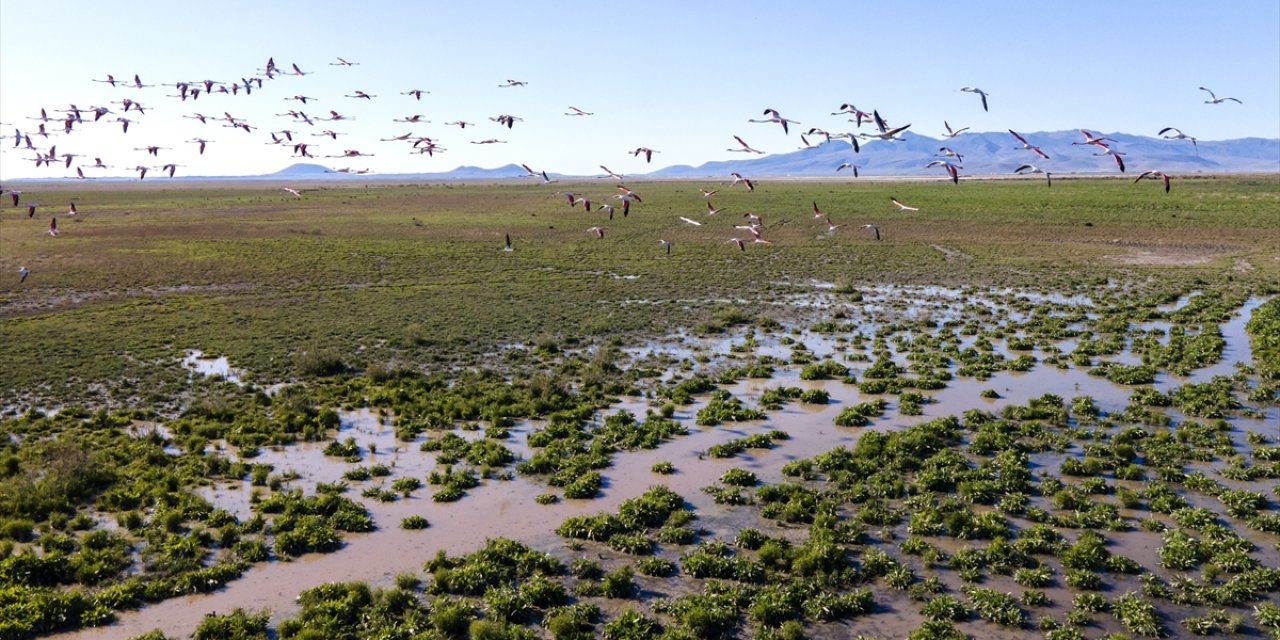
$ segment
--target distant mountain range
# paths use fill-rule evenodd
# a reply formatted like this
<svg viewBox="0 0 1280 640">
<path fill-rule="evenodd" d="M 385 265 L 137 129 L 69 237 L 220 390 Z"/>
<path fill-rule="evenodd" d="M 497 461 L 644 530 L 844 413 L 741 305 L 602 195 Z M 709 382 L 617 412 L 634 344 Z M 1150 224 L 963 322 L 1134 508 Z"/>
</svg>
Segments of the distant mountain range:
<svg viewBox="0 0 1280 640">
<path fill-rule="evenodd" d="M 708 162 L 698 166 L 676 165 L 632 177 L 667 178 L 689 178 L 726 175 L 735 171 L 749 176 L 794 177 L 819 177 L 852 176 L 851 170 L 835 170 L 845 161 L 857 165 L 860 176 L 906 176 L 945 175 L 942 168 L 925 169 L 929 160 L 942 158 L 940 148 L 946 146 L 962 156 L 963 175 L 1007 175 L 1023 163 L 1034 164 L 1043 170 L 1064 175 L 1117 174 L 1119 169 L 1112 157 L 1092 155 L 1099 147 L 1081 144 L 1083 137 L 1078 130 L 1048 132 L 1018 132 L 1051 157 L 1046 160 L 1023 148 L 1008 132 L 965 133 L 950 139 L 938 139 L 906 131 L 899 142 L 875 141 L 862 143 L 857 154 L 847 140 L 810 140 L 814 147 L 756 157 Z M 1149 169 L 1182 174 L 1280 172 L 1280 139 L 1247 138 L 1221 141 L 1174 140 L 1119 133 L 1107 133 L 1111 146 L 1122 154 L 1128 174 L 1136 175 Z M 521 166 L 513 164 L 490 169 L 463 166 L 447 172 L 403 174 L 375 174 L 378 179 L 459 180 L 490 180 L 526 176 Z M 304 178 L 367 177 L 354 174 L 333 173 L 317 164 L 298 164 L 260 178 Z"/>
<path fill-rule="evenodd" d="M 1092 155 L 1099 147 L 1079 144 L 1084 138 L 1077 130 L 1050 132 L 1019 133 L 1050 157 L 1045 160 L 1020 145 L 1008 132 L 965 133 L 955 138 L 941 140 L 905 131 L 900 142 L 875 141 L 863 143 L 858 154 L 846 140 L 833 140 L 805 149 L 746 160 L 709 162 L 694 168 L 686 165 L 666 167 L 647 175 L 651 177 L 677 177 L 720 176 L 735 171 L 751 176 L 835 176 L 839 165 L 848 162 L 858 166 L 860 176 L 897 176 L 944 175 L 943 168 L 923 168 L 932 159 L 945 159 L 963 166 L 962 175 L 1008 175 L 1023 163 L 1033 164 L 1048 172 L 1066 174 L 1113 174 L 1119 171 L 1114 158 Z M 1234 140 L 1197 142 L 1108 133 L 1109 145 L 1121 153 L 1128 173 L 1156 170 L 1174 173 L 1280 172 L 1280 139 L 1247 138 Z M 944 145 L 960 155 L 963 161 L 941 157 L 940 150 Z M 839 174 L 852 174 L 847 168 Z"/>
<path fill-rule="evenodd" d="M 637 178 L 698 178 L 739 172 L 750 177 L 853 177 L 850 169 L 837 172 L 837 167 L 846 162 L 856 165 L 860 176 L 946 176 L 942 168 L 924 168 L 931 159 L 942 159 L 940 148 L 946 146 L 963 157 L 961 175 L 976 176 L 1010 175 L 1020 164 L 1029 163 L 1056 174 L 1095 175 L 1119 174 L 1114 158 L 1094 155 L 1098 147 L 1074 143 L 1084 141 L 1080 131 L 1018 132 L 1051 157 L 1046 160 L 1021 147 L 1009 132 L 965 133 L 950 139 L 938 139 L 906 131 L 899 142 L 875 141 L 862 143 L 858 154 L 847 140 L 809 139 L 814 146 L 788 152 L 709 162 L 697 166 L 673 165 L 645 174 L 628 174 Z M 1129 176 L 1153 169 L 1176 174 L 1216 173 L 1280 173 L 1280 139 L 1247 138 L 1219 141 L 1172 140 L 1119 133 L 1105 133 L 1112 147 L 1121 153 Z M 183 176 L 183 180 L 399 180 L 416 181 L 529 179 L 525 171 L 516 163 L 489 169 L 464 165 L 443 173 L 343 173 L 315 163 L 296 163 L 274 173 L 248 176 Z M 556 178 L 576 177 L 551 173 Z M 799 135 L 789 137 L 798 145 Z"/>
</svg>

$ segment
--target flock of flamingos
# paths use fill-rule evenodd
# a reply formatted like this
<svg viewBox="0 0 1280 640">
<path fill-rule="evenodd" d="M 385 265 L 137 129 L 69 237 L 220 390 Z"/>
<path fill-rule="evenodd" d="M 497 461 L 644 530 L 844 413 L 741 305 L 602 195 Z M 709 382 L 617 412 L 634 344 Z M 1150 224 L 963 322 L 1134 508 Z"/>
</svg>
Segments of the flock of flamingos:
<svg viewBox="0 0 1280 640">
<path fill-rule="evenodd" d="M 0 126 L 13 127 L 13 148 L 33 152 L 36 167 L 75 169 L 76 178 L 87 179 L 93 171 L 114 168 L 98 156 L 90 163 L 77 160 L 85 156 L 65 150 L 60 153 L 52 137 L 68 138 L 85 127 L 120 126 L 120 136 L 128 135 L 131 123 L 144 121 L 150 106 L 141 101 L 148 89 L 171 88 L 176 92 L 163 96 L 191 106 L 192 112 L 181 116 L 208 126 L 236 129 L 252 134 L 264 128 L 226 110 L 215 116 L 195 110 L 224 96 L 248 96 L 267 94 L 269 85 L 279 78 L 312 75 L 294 63 L 283 68 L 271 58 L 253 74 L 231 83 L 210 80 L 180 81 L 162 85 L 146 84 L 138 74 L 127 80 L 110 75 L 92 81 L 105 84 L 128 94 L 109 105 L 46 110 L 28 117 L 35 125 L 26 128 L 6 122 Z M 348 134 L 333 128 L 355 118 L 353 114 L 315 107 L 317 99 L 300 93 L 282 98 L 290 107 L 275 116 L 288 121 L 282 128 L 266 130 L 267 144 L 289 151 L 293 157 L 349 159 L 375 155 L 353 147 L 320 156 L 317 151 Z M 857 126 L 858 132 L 833 133 L 813 126 L 799 135 L 803 148 L 813 147 L 810 138 L 847 140 L 854 155 L 860 152 L 862 141 L 897 141 L 912 124 L 892 125 L 876 110 L 866 112 L 846 102 L 830 115 L 846 117 Z M 581 205 L 587 212 L 605 212 L 611 221 L 619 208 L 623 217 L 629 216 L 633 204 L 642 203 L 640 194 L 621 184 L 624 176 L 600 164 L 604 174 L 596 177 L 618 180 L 617 192 L 602 203 L 576 192 L 556 191 L 573 207 Z M 768 244 L 761 216 L 748 212 L 734 230 L 745 231 L 726 241 L 742 251 L 749 244 Z M 447 151 L 438 138 L 411 132 L 378 139 L 407 144 L 411 154 L 435 155 Z M 1124 154 L 1112 146 L 1115 141 L 1081 128 L 1082 140 L 1072 143 L 1094 149 L 1094 155 L 1112 157 L 1120 173 L 1125 171 Z M 951 181 L 958 184 L 964 157 L 946 145 L 924 166 L 943 169 Z M 785 136 L 798 121 L 784 117 L 777 109 L 765 108 L 761 118 L 750 118 L 747 122 L 779 125 Z M 157 165 L 141 164 L 131 167 L 141 181 L 153 170 L 173 179 L 181 165 L 171 162 Z M 26 207 L 27 218 L 35 218 L 41 205 L 13 188 L 3 190 L 14 207 Z M 1010 129 L 1018 148 L 1046 160 L 1050 156 L 1024 136 Z M 524 119 L 505 113 L 487 117 L 500 129 L 513 130 Z M 1018 175 L 1042 174 L 1051 188 L 1052 173 L 1028 161 L 1014 169 Z M 1187 140 L 1196 146 L 1196 138 L 1174 127 L 1165 127 L 1156 134 L 1166 139 Z M 734 134 L 730 152 L 764 155 L 740 136 Z M 147 158 L 161 159 L 161 153 L 172 148 L 152 144 L 132 148 Z M 1136 177 L 1135 183 L 1147 178 L 1160 179 L 1167 194 L 1171 177 L 1163 171 L 1145 171 Z M 558 182 L 546 172 L 521 164 L 526 176 L 548 184 Z M 726 186 L 754 191 L 754 181 L 735 172 Z M 815 219 L 824 221 L 830 234 L 841 228 L 814 202 L 812 208 Z M 989 111 L 989 94 L 978 87 L 966 86 L 958 90 L 979 96 L 983 111 Z M 1199 88 L 1209 94 L 1205 104 L 1242 103 L 1234 97 L 1220 97 L 1206 87 Z M 626 153 L 650 163 L 657 149 L 640 146 Z M 708 217 L 720 212 L 709 199 L 720 190 L 701 189 Z M 185 141 L 203 154 L 215 140 L 197 137 Z M 431 122 L 415 112 L 392 121 L 414 125 Z M 428 91 L 412 88 L 399 93 L 416 105 Z M 342 96 L 357 102 L 379 98 L 360 89 Z M 943 139 L 961 136 L 969 127 L 954 128 L 946 121 Z M 520 89 L 529 83 L 509 78 L 496 86 L 505 89 Z M 591 117 L 594 113 L 569 105 L 565 117 Z M 442 124 L 463 129 L 478 127 L 474 122 L 456 120 Z M 507 142 L 498 138 L 476 138 L 470 144 L 493 145 Z M 859 165 L 844 161 L 834 171 L 849 170 L 857 178 Z M 47 233 L 54 238 L 59 235 L 56 216 L 50 216 Z M 338 57 L 330 66 L 354 67 L 360 64 Z M 879 241 L 881 231 L 874 223 L 861 225 Z M 332 168 L 330 172 L 364 174 L 368 169 Z M 586 231 L 603 239 L 606 228 L 597 224 Z M 889 201 L 901 210 L 919 210 L 892 197 Z M 31 271 L 25 265 L 19 268 L 20 281 L 25 281 Z M 680 216 L 684 223 L 701 226 L 701 220 Z M 658 244 L 670 254 L 671 241 L 663 239 Z M 285 192 L 302 198 L 300 190 L 284 187 Z M 508 234 L 503 250 L 514 250 Z M 73 202 L 64 215 L 78 214 Z M 319 137 L 320 144 L 307 141 Z"/>
</svg>

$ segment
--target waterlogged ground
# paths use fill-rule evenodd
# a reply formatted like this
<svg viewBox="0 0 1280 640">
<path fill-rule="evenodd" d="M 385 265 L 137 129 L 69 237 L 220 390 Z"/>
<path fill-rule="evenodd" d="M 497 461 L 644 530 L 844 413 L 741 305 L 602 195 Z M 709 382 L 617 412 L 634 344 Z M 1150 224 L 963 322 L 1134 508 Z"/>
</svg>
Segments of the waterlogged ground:
<svg viewBox="0 0 1280 640">
<path fill-rule="evenodd" d="M 174 598 L 120 614 L 113 625 L 59 635 L 66 638 L 128 638 L 156 628 L 175 638 L 191 634 L 209 612 L 269 611 L 274 625 L 299 613 L 298 593 L 330 581 L 359 581 L 390 588 L 399 574 L 423 574 L 423 565 L 442 551 L 452 556 L 478 551 L 489 538 L 510 537 L 569 562 L 579 557 L 597 561 L 607 572 L 637 560 L 600 542 L 565 539 L 555 531 L 568 518 L 611 511 L 660 484 L 682 496 L 696 515 L 697 543 L 721 540 L 731 545 L 744 528 L 802 544 L 810 533 L 807 522 L 764 517 L 760 500 L 725 505 L 710 491 L 731 468 L 753 472 L 761 486 L 800 482 L 831 490 L 820 476 L 806 482 L 783 469 L 842 447 L 854 449 L 867 432 L 897 434 L 942 418 L 1028 406 L 1050 394 L 1073 406 L 1075 399 L 1091 398 L 1097 416 L 1077 415 L 1048 430 L 1062 436 L 1061 445 L 1030 453 L 1028 467 L 1043 489 L 1018 510 L 969 503 L 975 512 L 1001 511 L 1014 531 L 1032 526 L 1029 507 L 1068 517 L 1073 510 L 1045 482 L 1078 486 L 1090 476 L 1064 473 L 1064 464 L 1085 460 L 1085 446 L 1133 425 L 1154 433 L 1192 424 L 1214 424 L 1216 454 L 1183 464 L 1184 473 L 1198 472 L 1226 489 L 1256 492 L 1264 497 L 1258 513 L 1276 520 L 1276 475 L 1245 479 L 1223 470 L 1249 456 L 1259 437 L 1274 447 L 1280 436 L 1280 405 L 1248 399 L 1257 384 L 1245 324 L 1265 298 L 1246 297 L 1219 323 L 1195 324 L 1194 331 L 1220 331 L 1224 345 L 1220 359 L 1177 375 L 1160 370 L 1150 384 L 1119 384 L 1089 372 L 1100 364 L 1141 365 L 1133 343 L 1147 336 L 1167 347 L 1180 311 L 1206 298 L 1198 290 L 1151 308 L 1155 319 L 1127 324 L 1119 351 L 1072 360 L 1084 342 L 1098 339 L 1099 306 L 1090 296 L 1039 294 L 1016 290 L 886 286 L 857 289 L 810 281 L 794 284 L 763 306 L 786 307 L 807 320 L 777 324 L 733 324 L 717 333 L 688 331 L 621 349 L 616 367 L 647 372 L 633 388 L 639 395 L 618 394 L 589 419 L 590 427 L 624 411 L 639 417 L 667 410 L 688 432 L 652 448 L 619 452 L 604 470 L 598 497 L 538 504 L 540 494 L 562 494 L 542 477 L 497 468 L 456 502 L 434 502 L 432 484 L 389 502 L 360 497 L 370 487 L 389 488 L 398 477 L 424 479 L 439 468 L 437 453 L 419 450 L 422 443 L 450 431 L 467 440 L 484 439 L 488 425 L 484 420 L 431 430 L 407 440 L 396 436 L 397 415 L 364 406 L 341 409 L 338 428 L 326 441 L 261 447 L 250 460 L 286 478 L 280 486 L 309 493 L 340 482 L 351 468 L 387 465 L 390 475 L 350 481 L 346 495 L 365 504 L 377 525 L 376 532 L 347 534 L 340 550 L 254 564 L 239 578 L 212 593 Z M 1112 600 L 1131 591 L 1156 604 L 1161 634 L 1191 636 L 1184 619 L 1218 611 L 1236 622 L 1228 635 L 1262 638 L 1267 632 L 1251 615 L 1255 602 L 1276 602 L 1280 583 L 1261 588 L 1256 598 L 1218 606 L 1205 600 L 1161 598 L 1158 586 L 1182 576 L 1221 582 L 1243 571 L 1199 562 L 1175 571 L 1159 554 L 1164 542 L 1156 524 L 1202 536 L 1203 525 L 1185 526 L 1146 499 L 1116 507 L 1106 526 L 1055 526 L 1069 544 L 1089 529 L 1103 533 L 1108 553 L 1135 561 L 1141 572 L 1105 571 L 1100 595 Z M 896 522 L 868 524 L 853 556 L 877 549 L 910 569 L 916 583 L 936 577 L 933 588 L 968 603 L 974 586 L 1019 596 L 1029 590 L 981 560 L 975 574 L 948 560 L 991 545 L 990 538 L 919 533 L 907 500 L 886 500 L 901 516 Z M 1022 625 L 1007 626 L 983 620 L 976 612 L 954 618 L 953 629 L 974 637 L 1017 638 L 1032 636 L 1040 620 L 1074 621 L 1088 637 L 1135 630 L 1117 614 L 1080 612 L 1072 600 L 1085 591 L 1066 584 L 1067 570 L 1053 553 L 1033 562 L 1052 571 L 1039 599 L 1024 600 Z M 945 346 L 997 355 L 1002 362 L 1029 357 L 1024 372 L 997 368 L 965 376 L 958 360 L 933 360 L 932 371 L 953 375 L 941 388 L 919 390 L 927 402 L 904 413 L 903 394 L 860 389 L 872 365 L 889 361 L 904 372 Z M 929 621 L 921 606 L 930 596 L 871 577 L 874 609 L 844 621 L 807 623 L 810 637 L 906 637 Z M 696 416 L 714 400 L 706 391 L 672 407 L 658 392 L 700 372 L 722 380 L 718 388 L 752 408 L 777 387 L 828 393 L 825 405 L 790 400 L 762 418 L 700 427 Z M 1215 422 L 1171 406 L 1150 407 L 1169 424 L 1134 422 L 1135 388 L 1166 394 L 1216 380 L 1232 380 L 1237 407 Z M 1280 537 L 1230 515 L 1218 497 L 1178 486 L 1177 493 L 1243 540 L 1250 567 L 1280 568 Z M 632 601 L 584 596 L 611 617 L 627 607 L 652 611 L 654 603 L 702 591 L 708 582 L 682 573 L 670 578 L 636 575 L 638 590 Z M 244 479 L 212 482 L 197 493 L 242 521 L 253 517 L 255 496 L 269 491 Z M 1141 478 L 1123 479 L 1101 472 L 1105 487 L 1086 500 L 1116 504 L 1122 489 L 1139 496 L 1156 474 L 1147 468 Z M 548 422 L 538 419 L 515 421 L 500 442 L 523 461 L 538 453 L 527 440 Z M 241 385 L 237 363 L 192 352 L 179 365 Z M 714 457 L 717 445 L 777 431 L 787 434 L 771 448 L 750 448 L 731 457 Z M 883 409 L 858 428 L 835 425 L 844 410 L 883 399 Z M 802 379 L 803 361 L 846 365 L 851 379 Z M 329 442 L 349 440 L 360 450 L 354 463 L 323 452 Z M 693 545 L 659 544 L 656 554 L 679 564 Z M 905 540 L 922 537 L 938 553 L 931 558 L 903 551 Z M 853 520 L 868 505 L 836 498 L 840 515 Z M 238 460 L 241 452 L 224 441 L 214 441 L 208 452 Z M 398 523 L 414 514 L 430 521 L 426 530 L 404 530 Z M 757 629 L 744 615 L 736 636 Z M 669 462 L 675 473 L 654 473 L 658 462 Z M 1036 333 L 1061 318 L 1054 335 Z"/>
</svg>

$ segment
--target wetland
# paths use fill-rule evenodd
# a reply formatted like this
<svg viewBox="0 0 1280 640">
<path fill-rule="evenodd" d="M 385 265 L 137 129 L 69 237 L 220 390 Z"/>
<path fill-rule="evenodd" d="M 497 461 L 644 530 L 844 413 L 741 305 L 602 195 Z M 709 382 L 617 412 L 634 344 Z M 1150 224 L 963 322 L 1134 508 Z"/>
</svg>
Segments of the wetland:
<svg viewBox="0 0 1280 640">
<path fill-rule="evenodd" d="M 270 188 L 47 188 L 81 209 L 57 240 L 29 233 L 24 218 L 4 213 L 0 257 L 32 267 L 28 281 L 0 284 L 4 450 L 0 481 L 0 637 L 90 638 L 809 637 L 1280 637 L 1280 190 L 1275 177 L 1186 178 L 1167 198 L 1112 180 L 1056 180 L 1052 193 L 1013 183 L 769 183 L 721 198 L 729 214 L 762 214 L 769 244 L 733 247 L 733 219 L 680 226 L 703 205 L 696 182 L 632 183 L 645 201 L 618 221 L 570 208 L 544 188 L 522 185 L 329 185 L 298 200 Z M 832 233 L 806 209 L 814 200 L 847 228 Z M 886 209 L 889 190 L 922 210 Z M 861 223 L 878 224 L 883 241 L 855 233 Z"/>
</svg>

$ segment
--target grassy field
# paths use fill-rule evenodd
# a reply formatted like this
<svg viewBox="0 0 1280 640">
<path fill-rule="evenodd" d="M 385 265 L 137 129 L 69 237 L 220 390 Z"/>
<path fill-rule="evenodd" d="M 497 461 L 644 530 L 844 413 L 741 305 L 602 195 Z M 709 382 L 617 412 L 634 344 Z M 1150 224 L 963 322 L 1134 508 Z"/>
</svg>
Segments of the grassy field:
<svg viewBox="0 0 1280 640">
<path fill-rule="evenodd" d="M 12 402 L 52 406 L 68 402 L 172 404 L 182 380 L 169 366 L 191 348 L 224 355 L 263 384 L 294 378 L 307 354 L 334 354 L 352 368 L 393 361 L 438 368 L 472 364 L 502 344 L 543 340 L 639 339 L 703 322 L 726 304 L 751 306 L 813 279 L 845 285 L 900 283 L 1022 287 L 1045 291 L 1082 291 L 1109 280 L 1141 282 L 1154 277 L 1176 289 L 1193 282 L 1258 290 L 1280 283 L 1280 182 L 1273 176 L 1176 180 L 1171 194 L 1162 193 L 1158 184 L 1109 179 L 1056 181 L 1052 190 L 1033 180 L 975 182 L 763 181 L 754 192 L 709 181 L 630 183 L 643 199 L 626 219 L 569 207 L 556 188 L 615 203 L 613 183 L 556 184 L 316 185 L 297 199 L 272 184 L 58 185 L 26 188 L 24 198 L 42 205 L 33 221 L 21 207 L 5 211 L 0 226 L 0 265 L 29 267 L 33 274 L 20 286 L 16 274 L 0 282 L 0 345 L 6 365 L 0 372 L 0 390 Z M 734 227 L 747 211 L 763 216 L 765 243 L 738 251 L 728 240 L 752 236 Z M 59 215 L 61 237 L 46 236 L 47 217 L 65 211 L 64 202 L 77 202 L 79 216 Z M 711 200 L 725 212 L 709 217 L 698 187 L 721 189 Z M 832 234 L 810 211 L 814 201 L 841 227 Z M 878 224 L 883 240 L 877 243 L 861 224 Z M 890 195 L 921 209 L 898 212 Z M 603 240 L 586 231 L 597 224 L 606 228 Z M 674 243 L 669 257 L 657 243 L 660 238 Z M 500 251 L 509 233 L 516 251 Z M 685 224 L 680 215 L 704 222 L 703 227 Z"/>
</svg>

